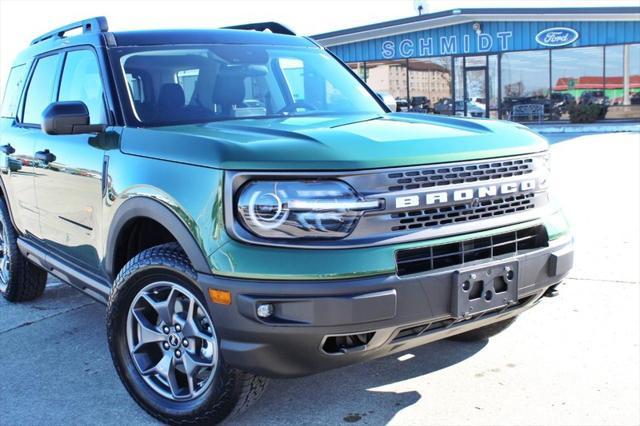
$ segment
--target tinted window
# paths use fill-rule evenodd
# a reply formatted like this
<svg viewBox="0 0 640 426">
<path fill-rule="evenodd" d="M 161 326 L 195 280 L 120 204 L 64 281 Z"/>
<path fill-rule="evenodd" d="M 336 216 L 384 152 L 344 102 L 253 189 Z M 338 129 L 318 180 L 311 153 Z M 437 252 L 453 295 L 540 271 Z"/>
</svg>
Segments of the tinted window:
<svg viewBox="0 0 640 426">
<path fill-rule="evenodd" d="M 81 101 L 85 103 L 89 111 L 91 124 L 105 124 L 106 120 L 103 96 L 103 88 L 97 59 L 94 52 L 87 50 L 68 51 L 63 70 L 58 99 L 60 101 Z"/>
<path fill-rule="evenodd" d="M 8 79 L 2 106 L 1 116 L 7 118 L 13 118 L 16 116 L 20 93 L 24 82 L 25 73 L 27 69 L 26 65 L 22 65 L 12 68 Z"/>
<path fill-rule="evenodd" d="M 58 62 L 58 55 L 51 55 L 38 60 L 35 70 L 31 79 L 26 97 L 23 120 L 25 123 L 36 124 L 41 124 L 41 115 L 43 111 L 52 101 L 52 95 Z"/>
<path fill-rule="evenodd" d="M 384 112 L 376 100 L 359 81 L 330 56 L 318 48 L 297 48 L 244 45 L 241 49 L 233 45 L 213 45 L 205 47 L 125 49 L 120 59 L 130 90 L 131 102 L 136 114 L 143 123 L 150 126 L 253 118 L 280 118 L 295 115 L 304 115 L 364 113 L 380 114 Z M 133 76 L 139 76 L 141 81 L 133 81 Z M 140 87 L 144 88 L 144 96 L 140 96 Z"/>
</svg>

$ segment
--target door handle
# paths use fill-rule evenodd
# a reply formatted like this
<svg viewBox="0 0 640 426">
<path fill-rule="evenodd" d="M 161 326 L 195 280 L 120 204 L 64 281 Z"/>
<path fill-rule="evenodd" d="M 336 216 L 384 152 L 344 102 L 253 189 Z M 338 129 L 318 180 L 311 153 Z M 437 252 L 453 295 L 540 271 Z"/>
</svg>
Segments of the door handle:
<svg viewBox="0 0 640 426">
<path fill-rule="evenodd" d="M 45 163 L 50 163 L 56 161 L 56 156 L 47 149 L 43 150 L 45 151 L 39 151 L 35 153 L 35 159 L 41 161 Z"/>
<path fill-rule="evenodd" d="M 15 148 L 14 148 L 9 144 L 4 145 L 0 146 L 0 151 L 8 155 L 15 153 Z"/>
</svg>

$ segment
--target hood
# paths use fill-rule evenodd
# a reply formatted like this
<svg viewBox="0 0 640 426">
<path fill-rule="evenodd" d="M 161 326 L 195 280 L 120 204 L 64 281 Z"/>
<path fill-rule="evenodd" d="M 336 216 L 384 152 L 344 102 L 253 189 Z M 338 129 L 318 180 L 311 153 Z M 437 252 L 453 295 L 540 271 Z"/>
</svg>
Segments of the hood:
<svg viewBox="0 0 640 426">
<path fill-rule="evenodd" d="M 363 115 L 305 116 L 263 119 L 245 119 L 199 124 L 142 129 L 125 128 L 122 140 L 122 152 L 143 156 L 216 168 L 238 170 L 354 170 L 419 165 L 507 156 L 543 151 L 548 147 L 546 140 L 524 126 L 504 121 L 456 118 L 434 115 L 403 113 L 392 113 L 383 115 Z"/>
</svg>

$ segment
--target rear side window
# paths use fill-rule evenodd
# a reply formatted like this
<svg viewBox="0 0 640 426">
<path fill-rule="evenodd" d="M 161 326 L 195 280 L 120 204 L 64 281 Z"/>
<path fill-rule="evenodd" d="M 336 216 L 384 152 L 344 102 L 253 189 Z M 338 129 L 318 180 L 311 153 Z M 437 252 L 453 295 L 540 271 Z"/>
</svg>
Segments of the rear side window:
<svg viewBox="0 0 640 426">
<path fill-rule="evenodd" d="M 59 55 L 56 54 L 39 59 L 30 81 L 26 97 L 23 118 L 23 123 L 34 124 L 40 124 L 42 120 L 41 115 L 45 108 L 52 102 L 54 83 L 58 65 Z"/>
<path fill-rule="evenodd" d="M 104 104 L 103 87 L 96 55 L 91 50 L 75 50 L 67 53 L 62 75 L 58 97 L 58 101 L 80 101 L 84 102 L 88 109 L 90 117 L 90 124 L 106 124 L 106 117 Z"/>
<path fill-rule="evenodd" d="M 1 110 L 1 117 L 6 118 L 16 118 L 20 94 L 24 83 L 25 74 L 27 69 L 26 65 L 23 64 L 12 68 L 10 72 L 6 87 Z"/>
</svg>

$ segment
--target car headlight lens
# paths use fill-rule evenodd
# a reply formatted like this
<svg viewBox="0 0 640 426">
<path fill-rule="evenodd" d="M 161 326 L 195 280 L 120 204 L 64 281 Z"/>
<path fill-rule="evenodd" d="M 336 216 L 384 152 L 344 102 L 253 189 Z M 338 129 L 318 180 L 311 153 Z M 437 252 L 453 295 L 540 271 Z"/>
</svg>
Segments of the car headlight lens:
<svg viewBox="0 0 640 426">
<path fill-rule="evenodd" d="M 273 239 L 338 239 L 346 237 L 352 232 L 360 217 L 365 211 L 378 209 L 381 205 L 382 200 L 366 200 L 360 196 L 346 183 L 339 181 L 251 181 L 242 187 L 237 198 L 237 216 L 244 227 L 258 237 Z"/>
</svg>

